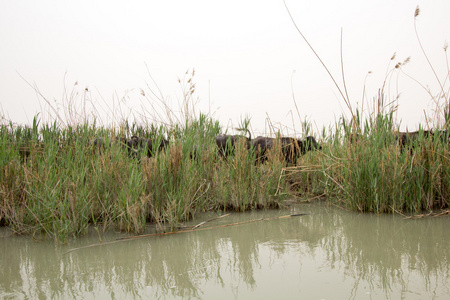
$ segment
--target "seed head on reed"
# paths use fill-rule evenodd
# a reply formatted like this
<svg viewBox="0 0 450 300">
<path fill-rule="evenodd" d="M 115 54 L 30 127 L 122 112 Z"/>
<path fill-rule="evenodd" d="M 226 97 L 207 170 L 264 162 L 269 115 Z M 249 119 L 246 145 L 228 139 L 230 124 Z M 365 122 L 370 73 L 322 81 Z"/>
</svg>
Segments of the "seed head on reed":
<svg viewBox="0 0 450 300">
<path fill-rule="evenodd" d="M 151 185 L 151 181 L 155 179 L 158 173 L 157 157 L 153 157 L 149 158 L 145 157 L 142 162 L 143 162 L 143 169 L 144 173 L 146 176 L 147 181 L 149 185 L 150 187 Z"/>
<path fill-rule="evenodd" d="M 417 18 L 415 17 L 419 16 L 420 12 L 419 6 L 417 6 L 415 10 L 414 17 Z"/>
<path fill-rule="evenodd" d="M 181 168 L 182 156 L 182 144 L 177 142 L 169 148 L 169 173 L 173 176 L 174 180 L 177 180 L 178 176 L 178 174 Z"/>
</svg>

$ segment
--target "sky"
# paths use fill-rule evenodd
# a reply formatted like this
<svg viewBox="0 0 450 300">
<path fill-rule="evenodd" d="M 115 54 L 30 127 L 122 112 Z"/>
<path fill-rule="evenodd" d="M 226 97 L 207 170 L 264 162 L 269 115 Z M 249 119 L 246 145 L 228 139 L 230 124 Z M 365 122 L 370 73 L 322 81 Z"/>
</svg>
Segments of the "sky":
<svg viewBox="0 0 450 300">
<path fill-rule="evenodd" d="M 302 135 L 301 122 L 308 121 L 316 134 L 333 125 L 342 117 L 350 118 L 350 111 L 331 78 L 295 27 L 282 0 L 208 1 L 199 0 L 135 1 L 38 1 L 28 0 L 14 1 L 0 0 L 0 118 L 19 124 L 30 124 L 38 112 L 42 122 L 51 122 L 56 119 L 64 124 L 71 124 L 95 117 L 97 123 L 105 126 L 125 120 L 140 123 L 172 124 L 185 121 L 186 115 L 197 116 L 202 112 L 221 122 L 224 131 L 231 132 L 249 117 L 253 134 L 269 135 L 274 130 L 290 136 Z M 436 110 L 436 96 L 441 91 L 439 81 L 448 95 L 449 85 L 445 46 L 450 39 L 450 0 L 413 1 L 409 0 L 382 0 L 376 1 L 342 0 L 299 1 L 285 0 L 297 26 L 327 67 L 343 92 L 343 70 L 349 101 L 354 112 L 357 107 L 365 117 L 374 112 L 373 104 L 383 86 L 385 103 L 394 101 L 398 106 L 396 117 L 401 130 L 414 130 L 442 113 Z M 393 69 L 397 63 L 405 61 L 409 57 L 410 61 L 399 69 Z M 414 11 L 418 5 L 421 11 L 414 24 Z M 422 51 L 415 32 L 415 26 L 426 55 Z"/>
</svg>

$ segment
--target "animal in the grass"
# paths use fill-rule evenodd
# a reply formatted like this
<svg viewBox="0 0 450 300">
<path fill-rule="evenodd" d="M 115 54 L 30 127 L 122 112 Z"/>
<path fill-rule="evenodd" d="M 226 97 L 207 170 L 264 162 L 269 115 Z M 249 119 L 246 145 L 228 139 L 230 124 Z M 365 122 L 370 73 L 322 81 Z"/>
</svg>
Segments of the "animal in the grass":
<svg viewBox="0 0 450 300">
<path fill-rule="evenodd" d="M 111 145 L 111 141 L 108 142 L 110 143 L 106 143 L 105 139 L 101 137 L 98 137 L 94 139 L 93 143 L 94 149 L 100 151 L 104 151 L 107 146 L 107 144 L 109 148 Z"/>
<path fill-rule="evenodd" d="M 237 144 L 238 143 L 240 139 L 245 139 L 246 148 L 250 150 L 251 140 L 251 134 L 249 130 L 246 130 L 249 135 L 249 137 L 248 137 L 241 135 L 228 135 L 224 134 L 218 135 L 215 138 L 215 142 L 218 149 L 220 155 L 224 157 L 226 157 L 233 154 Z M 243 130 L 241 129 L 237 129 L 241 131 Z"/>
<path fill-rule="evenodd" d="M 290 164 L 296 164 L 298 156 L 303 155 L 308 151 L 317 150 L 323 149 L 317 142 L 314 137 L 308 136 L 305 140 L 297 139 L 289 137 L 285 137 L 273 138 L 259 136 L 252 141 L 252 148 L 255 153 L 256 163 L 264 163 L 267 159 L 267 154 L 268 150 L 272 149 L 278 140 L 280 144 L 283 157 L 286 162 Z"/>
<path fill-rule="evenodd" d="M 130 155 L 138 155 L 142 151 L 146 150 L 146 157 L 152 157 L 155 153 L 163 151 L 169 144 L 167 140 L 163 138 L 153 140 L 136 136 L 132 136 L 127 143 L 128 150 Z"/>
<path fill-rule="evenodd" d="M 116 138 L 118 137 L 114 137 L 108 141 L 105 138 L 101 137 L 97 137 L 92 141 L 94 151 L 99 151 L 100 153 L 106 150 L 107 149 L 111 148 L 111 146 L 118 142 L 121 147 L 126 150 L 128 149 L 128 141 L 126 138 L 122 137 Z"/>
<path fill-rule="evenodd" d="M 305 140 L 301 141 L 301 149 L 300 153 L 303 155 L 308 151 L 318 150 L 322 150 L 322 146 L 318 144 L 318 143 L 314 137 L 312 136 L 307 136 Z"/>
<path fill-rule="evenodd" d="M 433 132 L 429 131 L 416 131 L 412 132 L 394 132 L 394 142 L 400 146 L 400 150 L 403 151 L 406 147 L 411 153 L 413 149 L 420 141 L 431 139 L 433 136 Z M 421 135 L 422 133 L 423 139 L 424 140 L 420 140 Z"/>
<path fill-rule="evenodd" d="M 267 150 L 272 149 L 274 144 L 275 138 L 266 137 L 260 136 L 259 136 L 257 137 L 251 141 L 252 146 L 252 150 L 254 151 L 257 164 L 258 163 L 264 163 L 267 159 Z"/>
<path fill-rule="evenodd" d="M 439 138 L 442 142 L 447 144 L 449 141 L 449 131 L 445 130 L 434 130 L 433 133 L 434 136 L 439 137 Z"/>
</svg>

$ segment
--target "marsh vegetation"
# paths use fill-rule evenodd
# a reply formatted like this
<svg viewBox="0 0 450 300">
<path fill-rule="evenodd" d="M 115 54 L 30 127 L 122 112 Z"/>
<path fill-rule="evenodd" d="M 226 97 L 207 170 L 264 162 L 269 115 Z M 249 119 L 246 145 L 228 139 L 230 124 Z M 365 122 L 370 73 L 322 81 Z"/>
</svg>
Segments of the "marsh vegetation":
<svg viewBox="0 0 450 300">
<path fill-rule="evenodd" d="M 252 138 L 236 135 L 225 139 L 224 148 L 218 147 L 217 137 L 228 132 L 211 115 L 197 114 L 193 71 L 180 80 L 182 95 L 181 107 L 178 115 L 168 108 L 160 92 L 142 91 L 142 96 L 156 98 L 157 105 L 151 104 L 150 111 L 159 111 L 131 124 L 121 119 L 109 125 L 99 125 L 97 117 L 88 117 L 85 93 L 68 92 L 63 100 L 63 114 L 57 109 L 34 87 L 38 95 L 49 105 L 50 117 L 36 115 L 31 126 L 15 124 L 3 118 L 0 127 L 0 224 L 8 226 L 17 234 L 29 233 L 38 238 L 44 234 L 64 243 L 68 237 L 85 233 L 90 223 L 100 230 L 114 227 L 120 230 L 137 233 L 143 232 L 147 222 L 155 222 L 161 227 L 175 229 L 182 223 L 205 211 L 242 211 L 265 208 L 280 208 L 288 197 L 307 201 L 322 199 L 353 210 L 376 213 L 418 213 L 422 211 L 448 209 L 450 201 L 450 161 L 448 127 L 450 121 L 449 94 L 448 89 L 450 70 L 445 46 L 447 72 L 443 81 L 436 75 L 440 89 L 434 94 L 424 86 L 436 107 L 434 116 L 426 116 L 429 121 L 417 133 L 398 132 L 399 124 L 396 118 L 399 97 L 387 101 L 385 89 L 395 72 L 400 73 L 409 58 L 387 70 L 386 80 L 368 110 L 363 107 L 353 109 L 345 87 L 340 88 L 330 74 L 351 114 L 350 119 L 342 116 L 332 129 L 324 129 L 317 136 L 320 146 L 310 143 L 311 125 L 304 121 L 301 134 L 295 133 L 295 137 L 285 135 L 282 129 L 271 126 L 270 136 Z M 238 127 L 245 132 L 250 129 L 250 118 L 245 118 Z M 264 151 L 254 145 L 264 145 Z M 371 102 L 363 97 L 363 103 Z"/>
<path fill-rule="evenodd" d="M 322 149 L 297 154 L 295 163 L 286 159 L 280 139 L 275 139 L 274 146 L 267 151 L 264 162 L 258 161 L 246 138 L 238 139 L 230 155 L 221 155 L 214 138 L 222 131 L 219 123 L 203 115 L 182 128 L 123 126 L 118 129 L 98 127 L 88 123 L 61 128 L 57 123 L 40 125 L 37 116 L 32 127 L 7 124 L 0 127 L 1 140 L 0 175 L 2 201 L 0 208 L 1 224 L 9 226 L 17 233 L 31 233 L 36 237 L 45 234 L 62 241 L 85 232 L 91 223 L 102 231 L 112 226 L 120 230 L 139 233 L 145 229 L 146 222 L 153 222 L 176 229 L 180 224 L 205 211 L 243 211 L 255 209 L 281 207 L 286 198 L 300 198 L 304 200 L 323 199 L 358 211 L 380 213 L 412 213 L 448 208 L 450 199 L 450 155 L 447 131 L 436 131 L 432 134 L 421 130 L 405 140 L 393 131 L 392 111 L 378 116 L 373 123 L 368 123 L 358 132 L 343 120 L 338 128 L 320 140 Z M 156 141 L 166 138 L 170 142 L 164 148 L 131 148 L 124 140 L 132 141 L 136 135 Z"/>
</svg>

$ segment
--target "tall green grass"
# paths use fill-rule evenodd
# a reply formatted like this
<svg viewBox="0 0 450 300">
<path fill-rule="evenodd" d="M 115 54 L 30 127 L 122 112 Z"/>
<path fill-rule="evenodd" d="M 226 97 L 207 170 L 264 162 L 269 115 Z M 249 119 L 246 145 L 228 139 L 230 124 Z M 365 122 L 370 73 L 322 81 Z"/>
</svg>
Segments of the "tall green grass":
<svg viewBox="0 0 450 300">
<path fill-rule="evenodd" d="M 163 133 L 170 134 L 171 144 L 166 150 L 150 158 L 146 157 L 144 151 L 138 153 L 138 157 L 130 156 L 114 130 L 86 124 L 61 128 L 55 123 L 38 128 L 38 121 L 33 128 L 9 125 L 0 126 L 1 142 L 0 178 L 2 201 L 0 207 L 1 223 L 9 226 L 17 233 L 47 234 L 63 242 L 70 236 L 76 236 L 85 232 L 90 224 L 105 229 L 114 226 L 119 229 L 138 233 L 144 231 L 146 222 L 156 222 L 161 225 L 168 224 L 174 228 L 182 222 L 190 219 L 198 213 L 209 210 L 244 210 L 267 207 L 278 207 L 281 197 L 272 197 L 279 182 L 278 176 L 281 166 L 274 170 L 271 166 L 256 168 L 253 154 L 239 143 L 235 155 L 225 158 L 219 157 L 213 138 L 220 130 L 219 124 L 202 115 L 199 120 L 177 129 L 151 128 L 124 125 L 120 131 L 128 137 L 135 134 L 154 139 L 161 138 Z M 93 140 L 101 136 L 104 147 L 93 146 Z"/>
<path fill-rule="evenodd" d="M 214 141 L 215 136 L 223 132 L 220 124 L 209 116 L 196 114 L 193 77 L 195 72 L 187 73 L 181 81 L 183 100 L 179 115 L 173 112 L 158 91 L 141 92 L 148 102 L 154 101 L 149 95 L 155 96 L 157 104 L 150 103 L 152 116 L 141 123 L 124 121 L 111 127 L 104 127 L 75 111 L 77 99 L 69 99 L 66 116 L 78 116 L 65 124 L 61 116 L 54 116 L 52 120 L 41 123 L 37 114 L 31 126 L 18 126 L 12 123 L 0 124 L 0 225 L 10 226 L 15 232 L 50 236 L 61 242 L 85 232 L 90 224 L 104 230 L 111 227 L 135 233 L 143 232 L 148 221 L 173 228 L 205 211 L 245 211 L 251 209 L 280 207 L 285 198 L 299 197 L 307 200 L 322 199 L 360 212 L 389 213 L 416 213 L 421 211 L 448 208 L 450 201 L 450 159 L 448 136 L 435 135 L 428 138 L 421 129 L 418 137 L 401 146 L 394 134 L 398 126 L 395 119 L 397 106 L 393 104 L 397 99 L 385 105 L 385 82 L 374 100 L 373 111 L 363 118 L 364 109 L 353 111 L 345 86 L 341 89 L 324 64 L 351 114 L 351 121 L 342 117 L 333 130 L 324 130 L 321 138 L 322 150 L 309 152 L 299 158 L 296 165 L 287 165 L 281 153 L 281 145 L 276 142 L 264 164 L 255 163 L 255 155 L 243 141 L 237 144 L 234 154 L 225 158 L 220 156 Z M 150 158 L 142 151 L 130 156 L 121 141 L 134 135 L 158 140 L 164 137 L 170 140 L 170 146 L 164 151 Z M 428 91 L 436 105 L 436 116 L 427 116 L 436 123 L 426 127 L 447 129 L 450 121 L 447 74 L 446 80 L 439 81 L 440 91 L 435 95 Z M 395 70 L 401 71 L 408 58 L 388 72 L 390 79 Z M 100 137 L 105 147 L 94 147 L 93 140 Z M 249 128 L 249 119 L 245 119 L 239 128 Z M 307 136 L 311 127 L 307 122 L 302 125 Z M 149 119 L 158 121 L 159 126 L 148 123 Z"/>
<path fill-rule="evenodd" d="M 427 137 L 421 129 L 416 139 L 409 140 L 405 147 L 401 145 L 395 136 L 393 120 L 393 110 L 385 114 L 381 114 L 372 122 L 350 126 L 343 120 L 334 133 L 330 135 L 321 152 L 310 153 L 301 158 L 300 166 L 293 168 L 289 174 L 289 180 L 298 192 L 309 197 L 320 196 L 326 196 L 328 201 L 362 212 L 387 213 L 417 213 L 423 210 L 427 211 L 448 208 L 450 203 L 450 176 L 449 162 L 450 156 L 448 140 L 436 132 L 433 136 Z"/>
<path fill-rule="evenodd" d="M 261 164 L 255 163 L 255 155 L 243 140 L 237 144 L 234 155 L 223 157 L 219 155 L 213 138 L 222 131 L 218 122 L 204 116 L 181 127 L 168 129 L 163 127 L 124 126 L 116 133 L 112 128 L 101 128 L 88 124 L 61 128 L 56 123 L 39 125 L 37 116 L 31 128 L 6 124 L 0 126 L 1 168 L 0 178 L 2 201 L 0 205 L 0 216 L 2 224 L 10 226 L 17 233 L 45 234 L 63 242 L 69 237 L 85 233 L 90 224 L 104 230 L 111 227 L 137 233 L 144 231 L 147 221 L 174 228 L 205 211 L 242 211 L 261 208 L 280 207 L 281 201 L 289 197 L 301 197 L 305 199 L 321 198 L 358 211 L 381 213 L 399 213 L 448 208 L 450 199 L 450 157 L 447 139 L 437 135 L 427 138 L 422 132 L 402 148 L 394 134 L 393 111 L 379 113 L 373 120 L 354 124 L 343 119 L 337 128 L 322 140 L 323 150 L 309 152 L 299 158 L 297 165 L 287 165 L 278 144 L 269 152 L 267 163 Z M 170 138 L 170 146 L 164 151 L 150 158 L 143 152 L 130 156 L 121 139 L 135 134 L 156 140 L 164 135 Z M 104 148 L 93 146 L 93 139 L 102 137 Z"/>
<path fill-rule="evenodd" d="M 285 3 L 287 11 L 296 30 L 322 65 L 338 91 L 341 99 L 351 114 L 351 121 L 342 118 L 335 128 L 322 136 L 327 142 L 322 152 L 314 157 L 306 156 L 301 161 L 302 166 L 288 172 L 289 180 L 294 184 L 298 193 L 327 196 L 330 201 L 359 211 L 380 213 L 389 212 L 410 212 L 414 213 L 425 210 L 449 208 L 449 149 L 447 131 L 450 123 L 449 94 L 449 77 L 450 71 L 447 54 L 448 44 L 443 45 L 445 55 L 444 72 L 442 78 L 431 63 L 422 45 L 416 26 L 416 20 L 420 13 L 419 6 L 414 12 L 414 30 L 421 50 L 439 87 L 434 94 L 427 85 L 421 83 L 404 71 L 404 66 L 411 61 L 409 57 L 392 68 L 388 67 L 385 79 L 382 85 L 369 110 L 362 110 L 366 101 L 364 91 L 361 108 L 354 110 L 347 91 L 342 56 L 342 34 L 341 38 L 341 70 L 343 85 L 341 86 L 297 25 Z M 411 79 L 424 89 L 435 107 L 433 115 L 426 115 L 427 121 L 424 128 L 420 129 L 419 136 L 403 147 L 399 143 L 395 136 L 395 130 L 400 127 L 395 118 L 398 106 L 399 94 L 392 99 L 385 93 L 385 89 L 393 78 L 394 74 L 403 75 Z M 427 138 L 424 129 L 435 128 L 437 133 L 444 129 L 445 137 L 439 134 Z M 391 62 L 396 58 L 395 53 L 391 58 Z M 363 113 L 368 115 L 363 118 Z"/>
</svg>

